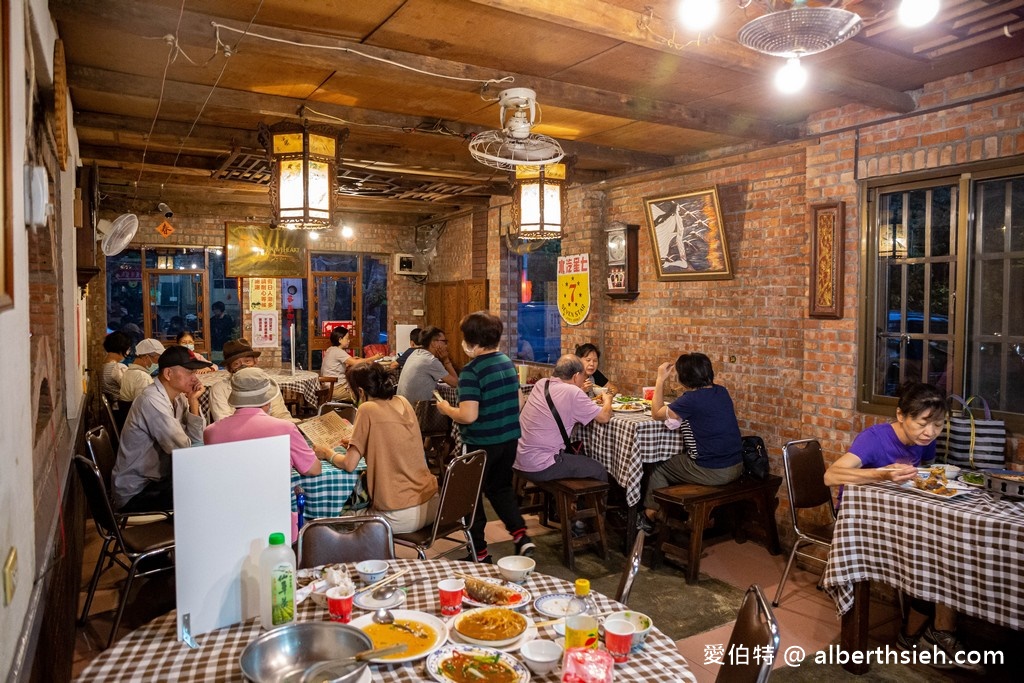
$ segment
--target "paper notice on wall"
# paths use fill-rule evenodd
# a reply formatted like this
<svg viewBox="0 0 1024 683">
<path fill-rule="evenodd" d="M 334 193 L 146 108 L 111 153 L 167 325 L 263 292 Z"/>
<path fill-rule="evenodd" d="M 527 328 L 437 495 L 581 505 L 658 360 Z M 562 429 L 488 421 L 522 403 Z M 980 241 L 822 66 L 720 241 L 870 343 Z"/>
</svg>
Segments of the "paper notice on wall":
<svg viewBox="0 0 1024 683">
<path fill-rule="evenodd" d="M 279 310 L 278 299 L 278 292 L 279 280 L 271 278 L 250 278 L 249 283 L 250 311 L 275 311 Z"/>
<path fill-rule="evenodd" d="M 252 348 L 276 348 L 280 346 L 279 323 L 279 311 L 260 311 L 252 313 Z"/>
<path fill-rule="evenodd" d="M 311 443 L 316 446 L 320 446 L 330 449 L 340 445 L 347 445 L 353 432 L 353 425 L 335 412 L 331 411 L 320 416 L 308 419 L 298 424 L 298 427 Z"/>
</svg>

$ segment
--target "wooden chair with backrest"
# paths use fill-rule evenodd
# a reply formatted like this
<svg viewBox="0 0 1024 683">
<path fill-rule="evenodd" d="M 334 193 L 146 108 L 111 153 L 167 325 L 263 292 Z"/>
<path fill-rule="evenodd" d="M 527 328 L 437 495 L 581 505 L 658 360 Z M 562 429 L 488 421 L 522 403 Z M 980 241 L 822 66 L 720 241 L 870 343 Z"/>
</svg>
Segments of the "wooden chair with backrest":
<svg viewBox="0 0 1024 683">
<path fill-rule="evenodd" d="M 320 518 L 309 521 L 301 529 L 298 542 L 298 568 L 304 568 L 336 563 L 357 562 L 374 559 L 387 560 L 394 559 L 394 543 L 392 529 L 387 520 L 378 515 Z"/>
<path fill-rule="evenodd" d="M 630 555 L 627 559 L 627 564 L 623 571 L 615 598 L 615 600 L 627 606 L 630 593 L 641 564 L 642 553 L 646 536 L 644 530 L 638 530 Z"/>
<path fill-rule="evenodd" d="M 463 547 L 468 547 L 471 554 L 476 555 L 470 531 L 477 508 L 486 460 L 486 452 L 481 449 L 457 456 L 447 465 L 441 489 L 437 514 L 433 523 L 418 531 L 395 535 L 395 542 L 416 549 L 419 559 L 425 559 L 427 550 L 439 539 L 454 541 L 458 544 L 440 554 L 440 558 Z M 459 541 L 452 537 L 460 533 L 464 539 Z"/>
<path fill-rule="evenodd" d="M 755 584 L 748 588 L 738 614 L 722 664 L 716 677 L 716 683 L 764 683 L 768 681 L 780 644 L 780 635 L 778 623 L 760 587 Z M 745 663 L 740 663 L 743 659 L 730 657 L 729 652 L 746 653 Z M 761 656 L 755 656 L 754 652 L 759 652 Z"/>
<path fill-rule="evenodd" d="M 452 420 L 438 410 L 436 399 L 415 401 L 414 407 L 423 441 L 424 453 L 431 471 L 440 476 L 444 469 L 454 444 L 451 436 Z"/>
<path fill-rule="evenodd" d="M 92 461 L 80 455 L 75 455 L 75 465 L 98 533 L 103 541 L 90 583 L 79 623 L 84 626 L 88 619 L 90 607 L 101 576 L 105 572 L 104 563 L 108 558 L 128 572 L 119 596 L 119 602 L 109 636 L 105 647 L 109 648 L 115 638 L 134 579 L 174 568 L 173 554 L 175 546 L 173 522 L 166 518 L 142 524 L 133 524 L 122 529 L 113 511 L 100 471 Z"/>
<path fill-rule="evenodd" d="M 323 376 L 319 376 L 320 387 L 317 391 L 317 407 L 318 411 L 325 404 L 332 401 L 335 384 L 337 383 L 338 377 Z M 323 414 L 321 410 L 318 414 Z"/>
<path fill-rule="evenodd" d="M 345 402 L 337 402 L 329 401 L 319 406 L 318 414 L 323 415 L 328 412 L 333 411 L 343 418 L 354 424 L 357 412 L 357 408 L 353 404 Z"/>
<path fill-rule="evenodd" d="M 788 442 L 783 449 L 783 461 L 792 522 L 796 538 L 772 605 L 778 607 L 783 590 L 796 557 L 824 564 L 826 560 L 815 555 L 801 551 L 801 547 L 811 544 L 820 546 L 828 550 L 831 546 L 836 519 L 836 512 L 830 487 L 824 484 L 825 465 L 820 443 L 816 440 L 808 439 Z M 799 511 L 813 508 L 824 508 L 828 521 L 824 524 L 801 524 Z"/>
</svg>

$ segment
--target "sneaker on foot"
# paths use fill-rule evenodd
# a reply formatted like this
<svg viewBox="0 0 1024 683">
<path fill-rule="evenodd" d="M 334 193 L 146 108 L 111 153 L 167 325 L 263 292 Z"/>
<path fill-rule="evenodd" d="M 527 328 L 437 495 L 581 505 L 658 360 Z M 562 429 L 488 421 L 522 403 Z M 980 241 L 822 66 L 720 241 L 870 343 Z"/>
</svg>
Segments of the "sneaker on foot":
<svg viewBox="0 0 1024 683">
<path fill-rule="evenodd" d="M 476 562 L 480 563 L 493 564 L 493 559 L 489 554 L 482 558 L 478 558 L 475 554 L 471 552 L 464 559 L 464 561 L 471 562 Z"/>
<path fill-rule="evenodd" d="M 515 542 L 516 554 L 527 557 L 532 557 L 534 554 L 536 546 L 532 541 L 529 536 L 524 535 L 519 540 Z"/>
<path fill-rule="evenodd" d="M 636 523 L 637 529 L 642 531 L 648 535 L 652 535 L 655 531 L 654 522 L 642 512 L 638 514 Z"/>
<path fill-rule="evenodd" d="M 952 632 L 937 630 L 929 626 L 925 631 L 922 637 L 925 645 L 935 647 L 945 655 L 945 662 L 939 657 L 939 661 L 931 665 L 940 669 L 958 668 L 975 673 L 984 673 L 985 669 L 980 663 L 968 663 L 968 651 Z"/>
<path fill-rule="evenodd" d="M 901 630 L 896 639 L 896 644 L 897 648 L 903 651 L 913 651 L 913 650 L 922 648 L 921 636 L 920 634 L 914 635 L 907 635 Z"/>
</svg>

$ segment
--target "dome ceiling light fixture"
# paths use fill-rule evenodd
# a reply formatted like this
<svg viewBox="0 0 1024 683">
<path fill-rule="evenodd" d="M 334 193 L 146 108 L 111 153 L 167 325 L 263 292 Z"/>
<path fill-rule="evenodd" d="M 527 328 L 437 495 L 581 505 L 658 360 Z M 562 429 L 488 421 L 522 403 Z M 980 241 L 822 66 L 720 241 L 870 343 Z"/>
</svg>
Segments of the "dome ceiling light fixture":
<svg viewBox="0 0 1024 683">
<path fill-rule="evenodd" d="M 809 56 L 833 48 L 858 34 L 864 25 L 859 14 L 837 7 L 807 7 L 805 1 L 798 0 L 793 7 L 763 15 L 748 22 L 740 29 L 737 38 L 742 45 L 763 54 L 789 59 Z"/>
</svg>

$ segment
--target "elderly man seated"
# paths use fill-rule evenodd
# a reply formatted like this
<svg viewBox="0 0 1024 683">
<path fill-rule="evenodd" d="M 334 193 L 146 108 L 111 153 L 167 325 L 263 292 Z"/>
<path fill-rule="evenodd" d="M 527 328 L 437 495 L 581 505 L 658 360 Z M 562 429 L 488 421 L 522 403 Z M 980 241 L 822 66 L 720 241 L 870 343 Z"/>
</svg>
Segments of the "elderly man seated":
<svg viewBox="0 0 1024 683">
<path fill-rule="evenodd" d="M 224 358 L 223 366 L 233 375 L 244 368 L 255 367 L 261 352 L 253 349 L 249 341 L 245 339 L 228 340 L 223 347 Z M 216 422 L 234 413 L 235 409 L 230 403 L 229 399 L 232 392 L 232 385 L 229 377 L 210 386 L 209 404 L 210 422 Z M 269 413 L 273 417 L 290 421 L 295 421 L 287 408 L 279 390 L 271 402 Z"/>
<path fill-rule="evenodd" d="M 321 459 L 330 461 L 337 456 L 333 450 L 322 447 L 310 447 L 296 426 L 289 420 L 275 417 L 268 413 L 275 398 L 280 399 L 279 388 L 265 372 L 258 368 L 245 367 L 234 372 L 229 380 L 230 390 L 228 401 L 234 413 L 207 427 L 204 432 L 204 442 L 208 445 L 235 442 L 274 436 L 287 435 L 290 440 L 290 457 L 292 468 L 306 476 L 315 476 L 321 473 Z M 297 516 L 293 515 L 292 539 L 297 539 Z M 225 346 L 225 353 L 232 343 L 228 342 Z"/>
<path fill-rule="evenodd" d="M 155 339 L 147 338 L 138 342 L 135 348 L 136 354 L 133 363 L 127 367 L 121 377 L 118 399 L 125 402 L 132 402 L 148 387 L 153 384 L 152 370 L 156 368 L 160 357 L 166 349 L 161 342 Z"/>
<path fill-rule="evenodd" d="M 205 422 L 201 414 L 199 400 L 205 388 L 194 372 L 212 364 L 196 359 L 193 353 L 184 347 L 172 346 L 159 357 L 159 373 L 155 381 L 143 391 L 133 403 L 122 430 L 117 460 L 112 471 L 113 500 L 116 508 L 124 512 L 173 509 L 173 498 L 170 455 L 173 450 L 201 444 Z"/>
<path fill-rule="evenodd" d="M 567 452 L 563 432 L 568 438 L 576 424 L 588 424 L 595 419 L 600 423 L 607 423 L 612 417 L 612 396 L 610 392 L 602 395 L 600 408 L 582 389 L 587 378 L 581 359 L 572 353 L 560 357 L 554 368 L 552 377 L 538 381 L 527 399 L 520 416 L 521 431 L 514 468 L 522 476 L 532 481 L 547 481 L 566 478 L 591 478 L 607 482 L 607 472 L 603 465 L 584 455 Z"/>
</svg>

